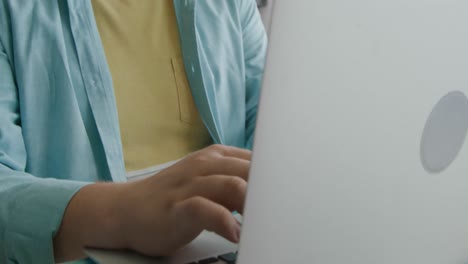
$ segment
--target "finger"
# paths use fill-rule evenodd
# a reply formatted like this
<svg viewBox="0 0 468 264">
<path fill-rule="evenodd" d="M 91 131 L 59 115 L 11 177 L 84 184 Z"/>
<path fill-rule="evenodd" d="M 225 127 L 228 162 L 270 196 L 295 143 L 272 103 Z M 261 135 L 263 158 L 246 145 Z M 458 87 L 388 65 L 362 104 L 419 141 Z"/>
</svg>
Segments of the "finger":
<svg viewBox="0 0 468 264">
<path fill-rule="evenodd" d="M 189 222 L 194 231 L 199 232 L 203 230 L 207 230 L 212 231 L 229 240 L 235 243 L 239 243 L 240 229 L 240 225 L 234 217 L 231 212 L 221 205 L 202 197 L 193 197 L 179 203 L 176 208 L 181 216 Z"/>
<path fill-rule="evenodd" d="M 213 176 L 201 177 L 193 181 L 184 192 L 182 199 L 185 199 L 198 196 L 203 197 L 223 206 L 231 211 L 237 211 L 241 213 L 243 212 L 247 188 L 247 182 L 244 180 L 238 177 L 222 175 L 211 175 Z"/>
<path fill-rule="evenodd" d="M 230 157 L 222 157 L 220 158 L 214 158 L 211 162 L 199 167 L 199 172 L 200 176 L 221 175 L 227 175 L 240 177 L 247 181 L 249 173 L 250 167 L 250 161 L 242 159 Z"/>
<path fill-rule="evenodd" d="M 209 151 L 213 151 L 220 154 L 221 155 L 227 157 L 231 157 L 250 161 L 252 157 L 252 154 L 250 150 L 229 146 L 222 145 L 216 144 L 217 145 L 212 145 L 205 150 Z"/>
</svg>

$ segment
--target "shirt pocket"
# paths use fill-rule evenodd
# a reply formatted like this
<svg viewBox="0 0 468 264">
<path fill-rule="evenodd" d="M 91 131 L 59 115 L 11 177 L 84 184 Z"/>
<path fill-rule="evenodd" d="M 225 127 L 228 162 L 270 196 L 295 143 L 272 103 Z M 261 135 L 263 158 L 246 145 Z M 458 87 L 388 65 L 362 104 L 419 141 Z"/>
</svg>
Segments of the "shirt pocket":
<svg viewBox="0 0 468 264">
<path fill-rule="evenodd" d="M 201 124 L 202 122 L 200 115 L 194 101 L 190 87 L 187 79 L 185 70 L 183 60 L 182 58 L 173 57 L 171 60 L 174 76 L 175 82 L 177 89 L 180 118 L 182 122 L 193 125 L 196 124 Z"/>
</svg>

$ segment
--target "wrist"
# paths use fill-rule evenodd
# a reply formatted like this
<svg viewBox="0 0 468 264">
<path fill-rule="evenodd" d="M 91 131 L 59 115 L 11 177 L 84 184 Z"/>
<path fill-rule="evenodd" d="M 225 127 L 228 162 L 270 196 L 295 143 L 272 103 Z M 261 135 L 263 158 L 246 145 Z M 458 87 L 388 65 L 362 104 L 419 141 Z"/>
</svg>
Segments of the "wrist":
<svg viewBox="0 0 468 264">
<path fill-rule="evenodd" d="M 110 228 L 109 232 L 111 232 L 118 245 L 114 245 L 120 248 L 131 249 L 133 244 L 132 239 L 132 234 L 135 230 L 135 218 L 137 217 L 136 208 L 138 205 L 133 201 L 137 200 L 135 196 L 139 194 L 137 181 L 126 183 L 116 184 L 110 203 L 108 214 L 108 224 Z"/>
<path fill-rule="evenodd" d="M 120 184 L 108 183 L 98 183 L 85 186 L 78 191 L 69 203 L 64 213 L 61 225 L 54 238 L 54 254 L 57 262 L 62 262 L 74 260 L 84 257 L 83 249 L 86 247 L 95 248 L 125 248 L 125 240 L 122 236 L 120 228 L 120 222 L 118 218 L 119 201 L 123 196 Z"/>
<path fill-rule="evenodd" d="M 122 226 L 121 200 L 125 198 L 125 184 L 115 183 L 97 183 L 83 188 L 81 195 L 82 200 L 74 206 L 79 208 L 80 216 L 76 215 L 76 220 L 79 216 L 82 220 L 76 223 L 79 227 L 81 234 L 78 235 L 82 237 L 83 247 L 113 249 L 121 249 L 126 248 L 126 242 Z"/>
<path fill-rule="evenodd" d="M 102 190 L 105 194 L 102 199 L 100 221 L 100 225 L 102 232 L 100 235 L 106 241 L 102 241 L 102 245 L 97 246 L 114 249 L 121 249 L 128 248 L 127 236 L 128 230 L 127 226 L 128 210 L 126 205 L 127 203 L 126 199 L 128 196 L 128 183 L 113 183 L 111 184 L 106 184 L 108 188 L 103 188 Z M 100 238 L 93 238 L 94 241 Z"/>
</svg>

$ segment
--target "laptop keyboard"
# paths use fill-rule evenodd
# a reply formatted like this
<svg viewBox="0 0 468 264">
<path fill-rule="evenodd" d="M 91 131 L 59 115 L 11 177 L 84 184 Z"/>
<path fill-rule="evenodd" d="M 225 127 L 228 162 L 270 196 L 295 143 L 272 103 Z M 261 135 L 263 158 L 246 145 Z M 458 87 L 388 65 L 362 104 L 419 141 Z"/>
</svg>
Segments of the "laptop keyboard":
<svg viewBox="0 0 468 264">
<path fill-rule="evenodd" d="M 229 253 L 221 255 L 217 257 L 213 257 L 201 260 L 197 262 L 191 262 L 186 264 L 235 264 L 237 257 L 237 252 L 233 253 Z"/>
</svg>

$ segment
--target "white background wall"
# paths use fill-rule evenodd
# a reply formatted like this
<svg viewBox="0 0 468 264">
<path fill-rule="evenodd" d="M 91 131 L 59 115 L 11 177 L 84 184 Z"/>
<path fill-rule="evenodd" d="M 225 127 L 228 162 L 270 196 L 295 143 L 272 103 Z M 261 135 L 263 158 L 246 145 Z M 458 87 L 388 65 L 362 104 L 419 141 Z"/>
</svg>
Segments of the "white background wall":
<svg viewBox="0 0 468 264">
<path fill-rule="evenodd" d="M 261 2 L 266 3 L 266 6 L 261 7 L 260 10 L 265 27 L 268 33 L 269 31 L 270 23 L 271 19 L 272 5 L 274 1 L 275 0 L 257 0 L 257 2 L 260 6 Z"/>
</svg>

